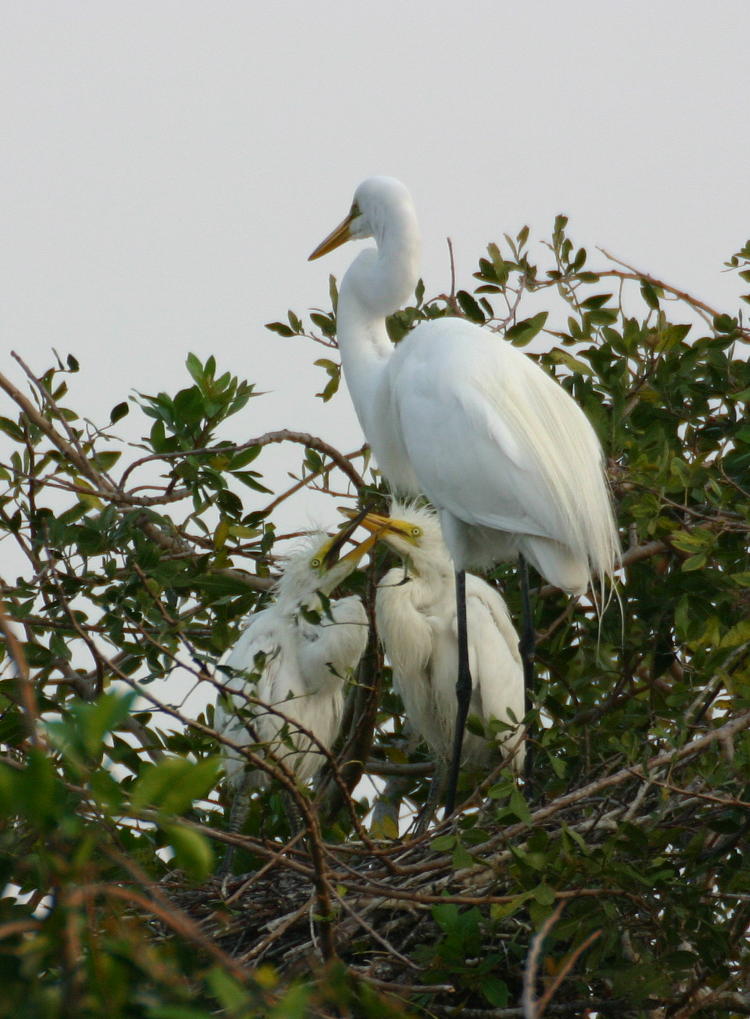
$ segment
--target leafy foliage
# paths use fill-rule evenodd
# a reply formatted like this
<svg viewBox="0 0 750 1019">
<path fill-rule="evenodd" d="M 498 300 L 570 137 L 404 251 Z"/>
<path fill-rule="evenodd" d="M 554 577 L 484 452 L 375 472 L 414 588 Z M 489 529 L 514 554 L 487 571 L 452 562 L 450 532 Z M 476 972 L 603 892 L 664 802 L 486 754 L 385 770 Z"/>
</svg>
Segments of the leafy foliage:
<svg viewBox="0 0 750 1019">
<path fill-rule="evenodd" d="M 592 601 L 573 602 L 544 585 L 537 591 L 538 703 L 527 720 L 534 745 L 534 775 L 519 783 L 500 769 L 466 792 L 472 807 L 422 838 L 395 837 L 397 811 L 424 803 L 431 766 L 423 749 L 404 738 L 402 712 L 374 638 L 349 699 L 338 759 L 316 791 L 294 790 L 306 830 L 304 845 L 288 828 L 282 800 L 283 773 L 254 799 L 239 858 L 252 883 L 232 877 L 223 888 L 212 876 L 226 829 L 213 705 L 224 681 L 216 662 L 237 637 L 242 618 L 265 603 L 275 570 L 277 506 L 309 488 L 373 502 L 385 493 L 363 450 L 344 453 L 307 434 L 273 431 L 238 444 L 231 437 L 254 386 L 189 354 L 186 385 L 175 394 L 138 395 L 115 405 L 106 426 L 94 425 L 66 404 L 68 376 L 80 369 L 72 355 L 38 377 L 18 358 L 26 389 L 0 375 L 8 406 L 0 420 L 5 450 L 0 467 L 0 522 L 10 563 L 2 576 L 4 669 L 0 682 L 0 857 L 5 889 L 0 905 L 0 967 L 9 1014 L 22 1016 L 234 1017 L 474 1015 L 541 1015 L 552 1001 L 559 1012 L 631 1016 L 750 1015 L 748 812 L 750 808 L 750 622 L 750 457 L 748 332 L 740 320 L 612 259 L 595 270 L 559 216 L 544 253 L 549 269 L 530 254 L 528 228 L 486 249 L 472 288 L 427 299 L 421 282 L 413 304 L 389 318 L 389 335 L 397 343 L 421 320 L 460 314 L 531 351 L 585 409 L 607 452 L 624 551 L 622 585 L 600 621 Z M 323 400 L 333 399 L 340 381 L 335 339 L 337 289 L 331 280 L 330 309 L 269 324 L 280 344 L 297 335 L 325 346 Z M 278 443 L 302 447 L 301 465 L 287 492 L 270 493 L 261 470 Z M 388 565 L 380 551 L 367 574 L 354 574 L 349 585 L 371 604 L 377 578 Z M 117 423 L 141 415 L 146 436 L 134 449 L 117 437 Z M 521 609 L 512 566 L 496 570 L 516 619 Z M 750 277 L 750 242 L 726 263 L 745 283 Z M 366 825 L 374 787 L 379 798 L 371 829 Z M 181 706 L 192 687 L 197 707 Z M 378 781 L 359 784 L 363 769 Z"/>
</svg>

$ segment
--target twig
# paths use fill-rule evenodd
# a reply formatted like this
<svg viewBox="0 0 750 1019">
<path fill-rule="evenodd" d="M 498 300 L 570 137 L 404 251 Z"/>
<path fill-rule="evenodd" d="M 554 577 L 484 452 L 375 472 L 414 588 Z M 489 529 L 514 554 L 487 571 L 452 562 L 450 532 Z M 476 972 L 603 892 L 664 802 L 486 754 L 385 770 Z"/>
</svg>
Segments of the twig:
<svg viewBox="0 0 750 1019">
<path fill-rule="evenodd" d="M 702 311 L 713 319 L 720 316 L 720 312 L 708 305 L 704 302 L 647 273 L 643 272 L 610 254 L 605 249 L 598 247 L 602 254 L 611 261 L 629 271 L 625 273 L 618 270 L 604 270 L 596 273 L 600 277 L 612 276 L 621 279 L 628 279 L 636 281 L 645 281 L 657 288 L 666 291 L 697 310 Z M 750 331 L 738 326 L 738 332 L 750 337 Z"/>
<path fill-rule="evenodd" d="M 561 915 L 564 905 L 560 903 L 552 913 L 547 917 L 542 926 L 532 940 L 524 969 L 523 990 L 521 1001 L 524 1019 L 537 1019 L 543 1013 L 538 1011 L 535 1002 L 537 974 L 543 944 L 545 939 Z"/>
<path fill-rule="evenodd" d="M 6 612 L 4 603 L 0 600 L 0 630 L 5 640 L 7 651 L 16 668 L 19 684 L 21 702 L 24 708 L 27 728 L 30 742 L 37 746 L 44 746 L 45 742 L 38 729 L 39 709 L 35 690 L 31 678 L 23 647 L 13 630 L 11 621 Z"/>
<path fill-rule="evenodd" d="M 291 442 L 304 445 L 328 456 L 352 482 L 358 491 L 365 486 L 365 482 L 346 457 L 334 447 L 312 434 L 284 429 L 270 432 L 237 445 L 223 445 L 197 448 L 169 453 L 155 453 L 139 459 L 129 466 L 122 476 L 120 484 L 124 485 L 131 472 L 142 465 L 156 460 L 167 461 L 201 455 L 231 455 L 253 447 L 285 442 Z"/>
</svg>

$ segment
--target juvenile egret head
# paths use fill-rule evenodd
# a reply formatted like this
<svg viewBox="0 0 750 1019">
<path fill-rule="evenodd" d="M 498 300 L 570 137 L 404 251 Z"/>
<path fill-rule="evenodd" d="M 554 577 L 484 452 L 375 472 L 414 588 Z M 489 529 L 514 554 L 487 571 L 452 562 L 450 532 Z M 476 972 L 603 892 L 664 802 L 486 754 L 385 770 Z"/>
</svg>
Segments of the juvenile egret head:
<svg viewBox="0 0 750 1019">
<path fill-rule="evenodd" d="M 331 537 L 323 532 L 315 532 L 302 541 L 284 560 L 284 568 L 275 585 L 276 603 L 282 611 L 293 609 L 300 605 L 310 607 L 315 603 L 319 592 L 328 597 L 355 569 L 363 557 L 377 541 L 377 536 L 372 535 L 341 556 L 342 549 L 360 522 L 356 514 L 352 521 Z"/>
<path fill-rule="evenodd" d="M 411 503 L 405 503 L 394 500 L 391 505 L 391 515 L 385 516 L 369 512 L 358 522 L 371 532 L 371 540 L 384 542 L 406 561 L 412 563 L 415 571 L 421 575 L 439 574 L 446 582 L 452 582 L 454 568 L 443 539 L 439 520 L 434 510 Z M 354 514 L 347 510 L 344 514 L 354 521 Z"/>
</svg>

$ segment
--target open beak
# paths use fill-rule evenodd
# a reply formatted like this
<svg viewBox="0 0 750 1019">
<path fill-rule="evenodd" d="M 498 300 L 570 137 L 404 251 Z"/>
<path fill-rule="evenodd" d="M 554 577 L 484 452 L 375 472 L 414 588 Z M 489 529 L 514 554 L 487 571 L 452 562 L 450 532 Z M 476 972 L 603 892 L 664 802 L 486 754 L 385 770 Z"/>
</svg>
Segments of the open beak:
<svg viewBox="0 0 750 1019">
<path fill-rule="evenodd" d="M 389 534 L 394 534 L 414 544 L 415 542 L 412 532 L 413 526 L 404 521 L 370 512 L 360 513 L 349 509 L 339 508 L 342 513 L 353 521 L 356 519 L 357 525 L 361 525 L 370 531 L 375 541 L 386 540 Z"/>
<path fill-rule="evenodd" d="M 323 555 L 323 565 L 325 569 L 329 569 L 338 561 L 342 547 L 366 516 L 366 511 L 346 513 L 351 519 L 330 541 Z M 357 545 L 339 560 L 342 562 L 351 562 L 355 564 L 373 547 L 378 537 L 374 535 Z"/>
<path fill-rule="evenodd" d="M 344 243 L 351 238 L 350 227 L 352 221 L 357 213 L 353 210 L 315 249 L 307 260 L 314 260 L 328 253 Z"/>
</svg>

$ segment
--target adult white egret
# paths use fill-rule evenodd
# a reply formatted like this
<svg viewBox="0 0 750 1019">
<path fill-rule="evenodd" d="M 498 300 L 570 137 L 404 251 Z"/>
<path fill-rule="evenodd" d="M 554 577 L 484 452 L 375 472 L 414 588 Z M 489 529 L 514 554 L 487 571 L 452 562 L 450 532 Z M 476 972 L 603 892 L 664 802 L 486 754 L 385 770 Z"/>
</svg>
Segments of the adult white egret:
<svg viewBox="0 0 750 1019">
<path fill-rule="evenodd" d="M 376 598 L 376 620 L 379 635 L 392 667 L 394 687 L 401 697 L 411 728 L 423 737 L 436 759 L 435 792 L 439 791 L 451 760 L 455 725 L 455 687 L 458 633 L 453 564 L 444 542 L 437 516 L 430 510 L 393 501 L 388 518 L 370 512 L 360 522 L 401 556 L 405 563 L 390 570 L 379 582 Z M 471 573 L 466 578 L 466 602 L 472 687 L 469 709 L 487 728 L 492 718 L 513 725 L 524 717 L 524 682 L 518 637 L 500 592 Z M 476 770 L 490 766 L 499 749 L 517 772 L 521 770 L 525 748 L 519 732 L 507 731 L 493 739 L 467 732 L 463 743 L 461 764 Z"/>
<path fill-rule="evenodd" d="M 349 215 L 309 256 L 316 259 L 350 239 L 375 238 L 377 248 L 360 253 L 342 279 L 337 310 L 337 333 L 344 374 L 359 420 L 379 467 L 394 491 L 411 494 L 424 493 L 438 510 L 445 540 L 455 565 L 459 620 L 458 705 L 453 763 L 446 804 L 452 810 L 465 721 L 471 696 L 465 612 L 465 569 L 470 566 L 482 568 L 517 554 L 530 561 L 549 582 L 573 593 L 583 593 L 594 575 L 606 580 L 615 570 L 619 545 L 604 473 L 602 450 L 592 427 L 574 400 L 535 362 L 488 330 L 457 317 L 422 322 L 393 350 L 384 320 L 410 297 L 419 277 L 420 240 L 414 205 L 405 185 L 390 177 L 371 177 L 358 186 Z M 526 620 L 523 655 L 529 676 L 533 639 L 525 590 Z"/>
<path fill-rule="evenodd" d="M 254 614 L 221 669 L 225 686 L 236 693 L 219 695 L 215 715 L 215 730 L 240 746 L 263 744 L 260 752 L 278 759 L 303 783 L 314 777 L 326 761 L 320 747 L 330 750 L 340 727 L 346 681 L 356 668 L 367 644 L 369 627 L 366 611 L 359 597 L 353 595 L 328 602 L 328 596 L 348 576 L 375 541 L 374 535 L 339 559 L 338 552 L 358 521 L 332 538 L 320 533 L 313 535 L 290 555 L 275 588 L 275 603 Z M 248 768 L 247 761 L 240 752 L 223 745 L 224 772 L 233 797 L 229 829 L 237 833 L 247 817 L 252 789 L 265 785 L 265 774 Z M 231 846 L 224 858 L 222 872 L 229 872 L 232 856 Z"/>
</svg>

